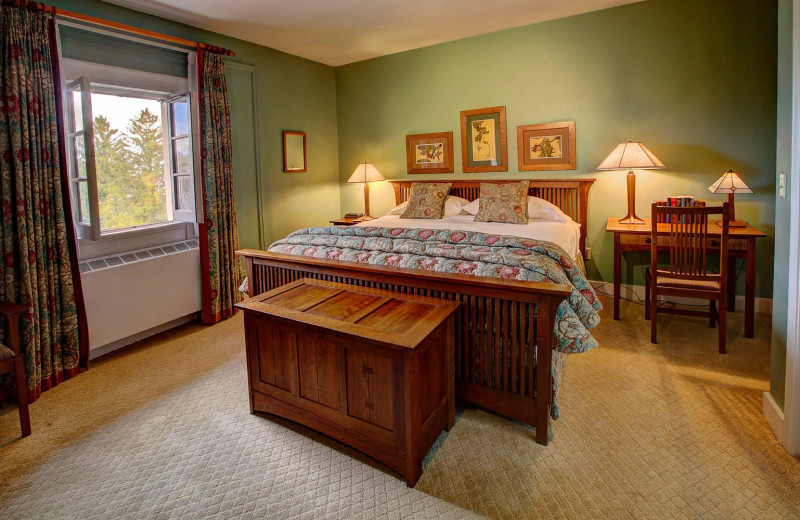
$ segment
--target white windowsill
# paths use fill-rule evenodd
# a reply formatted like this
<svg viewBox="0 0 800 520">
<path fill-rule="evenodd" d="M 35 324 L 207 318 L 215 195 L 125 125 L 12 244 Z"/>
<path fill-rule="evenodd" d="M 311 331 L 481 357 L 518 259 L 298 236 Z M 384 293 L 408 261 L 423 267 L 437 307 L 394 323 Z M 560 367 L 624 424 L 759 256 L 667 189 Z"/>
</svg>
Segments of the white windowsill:
<svg viewBox="0 0 800 520">
<path fill-rule="evenodd" d="M 196 224 L 184 222 L 168 222 L 129 229 L 106 232 L 98 240 L 78 239 L 78 252 L 79 262 L 126 252 L 141 249 L 197 238 Z"/>
</svg>

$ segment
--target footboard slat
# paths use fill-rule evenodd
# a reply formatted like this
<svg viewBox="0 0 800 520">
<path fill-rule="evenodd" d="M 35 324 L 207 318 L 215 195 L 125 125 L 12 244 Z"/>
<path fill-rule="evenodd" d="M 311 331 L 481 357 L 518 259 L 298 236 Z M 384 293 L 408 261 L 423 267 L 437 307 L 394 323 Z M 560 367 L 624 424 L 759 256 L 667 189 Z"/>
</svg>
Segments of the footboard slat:
<svg viewBox="0 0 800 520">
<path fill-rule="evenodd" d="M 526 347 L 526 365 L 528 370 L 527 379 L 527 397 L 535 399 L 535 374 L 536 352 L 534 346 L 536 336 L 535 305 L 528 305 L 526 311 L 528 323 L 528 341 Z"/>
<path fill-rule="evenodd" d="M 563 286 L 443 274 L 367 265 L 349 266 L 345 263 L 270 253 L 246 251 L 238 253 L 245 259 L 251 296 L 271 290 L 304 277 L 391 291 L 457 301 L 461 303 L 461 308 L 455 315 L 456 394 L 463 399 L 536 427 L 536 441 L 546 445 L 552 383 L 551 369 L 555 310 L 570 291 Z"/>
</svg>

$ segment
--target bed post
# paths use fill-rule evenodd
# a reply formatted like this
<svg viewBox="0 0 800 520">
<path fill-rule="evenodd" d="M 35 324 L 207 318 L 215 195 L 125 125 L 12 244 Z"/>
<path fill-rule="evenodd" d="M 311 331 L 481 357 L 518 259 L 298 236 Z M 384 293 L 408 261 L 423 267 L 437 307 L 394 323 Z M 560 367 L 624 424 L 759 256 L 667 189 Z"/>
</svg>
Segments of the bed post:
<svg viewBox="0 0 800 520">
<path fill-rule="evenodd" d="M 543 297 L 537 307 L 536 362 L 536 409 L 535 430 L 536 442 L 546 446 L 549 442 L 550 411 L 552 399 L 552 363 L 554 312 L 557 306 L 553 304 L 553 297 Z"/>
<path fill-rule="evenodd" d="M 395 194 L 395 205 L 398 205 L 402 203 L 401 196 L 401 183 L 399 182 L 392 182 L 390 183 L 394 190 Z"/>
<path fill-rule="evenodd" d="M 588 230 L 587 228 L 588 216 L 588 195 L 594 181 L 583 181 L 579 183 L 580 190 L 579 197 L 580 195 L 579 208 L 579 218 L 581 227 L 580 240 L 580 253 L 585 259 L 586 253 L 586 238 Z"/>
<path fill-rule="evenodd" d="M 248 297 L 252 297 L 255 296 L 255 289 L 256 281 L 253 275 L 253 257 L 248 255 L 239 255 L 244 259 L 247 279 L 248 280 L 247 291 Z"/>
</svg>

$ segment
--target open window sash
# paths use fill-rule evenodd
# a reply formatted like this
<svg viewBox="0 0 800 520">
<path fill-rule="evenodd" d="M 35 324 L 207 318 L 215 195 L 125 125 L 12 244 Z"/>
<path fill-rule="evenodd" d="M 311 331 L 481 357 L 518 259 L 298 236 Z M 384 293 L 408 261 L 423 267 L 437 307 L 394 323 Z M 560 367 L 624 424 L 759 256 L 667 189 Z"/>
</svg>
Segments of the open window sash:
<svg viewBox="0 0 800 520">
<path fill-rule="evenodd" d="M 163 109 L 165 130 L 162 134 L 169 137 L 164 140 L 165 164 L 165 182 L 168 201 L 169 220 L 189 222 L 195 222 L 195 160 L 193 136 L 192 99 L 191 93 L 185 93 L 166 100 L 163 104 Z"/>
<path fill-rule="evenodd" d="M 67 84 L 65 91 L 66 116 L 68 165 L 70 184 L 70 190 L 77 236 L 81 239 L 97 240 L 101 235 L 95 158 L 93 120 L 91 102 L 91 87 L 88 78 L 83 76 Z"/>
</svg>

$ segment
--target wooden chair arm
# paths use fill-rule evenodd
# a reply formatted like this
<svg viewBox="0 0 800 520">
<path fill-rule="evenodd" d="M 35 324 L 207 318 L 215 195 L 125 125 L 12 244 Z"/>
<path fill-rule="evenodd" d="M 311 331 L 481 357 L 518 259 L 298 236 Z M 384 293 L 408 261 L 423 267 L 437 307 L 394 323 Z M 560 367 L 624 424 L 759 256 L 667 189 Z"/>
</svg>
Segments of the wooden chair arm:
<svg viewBox="0 0 800 520">
<path fill-rule="evenodd" d="M 30 307 L 25 306 L 10 302 L 0 302 L 0 315 L 4 316 L 8 318 L 19 315 L 23 315 L 31 311 Z"/>
</svg>

